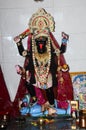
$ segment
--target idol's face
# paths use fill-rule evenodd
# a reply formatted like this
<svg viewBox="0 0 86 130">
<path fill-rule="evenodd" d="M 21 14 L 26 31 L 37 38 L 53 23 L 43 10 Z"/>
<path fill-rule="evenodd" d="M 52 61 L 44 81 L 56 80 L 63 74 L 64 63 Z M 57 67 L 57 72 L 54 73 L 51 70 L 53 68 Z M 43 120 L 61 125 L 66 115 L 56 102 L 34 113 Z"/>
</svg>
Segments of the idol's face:
<svg viewBox="0 0 86 130">
<path fill-rule="evenodd" d="M 42 36 L 36 39 L 35 40 L 38 52 L 38 53 L 42 54 L 46 52 L 47 49 L 46 46 L 48 39 L 47 37 Z"/>
</svg>

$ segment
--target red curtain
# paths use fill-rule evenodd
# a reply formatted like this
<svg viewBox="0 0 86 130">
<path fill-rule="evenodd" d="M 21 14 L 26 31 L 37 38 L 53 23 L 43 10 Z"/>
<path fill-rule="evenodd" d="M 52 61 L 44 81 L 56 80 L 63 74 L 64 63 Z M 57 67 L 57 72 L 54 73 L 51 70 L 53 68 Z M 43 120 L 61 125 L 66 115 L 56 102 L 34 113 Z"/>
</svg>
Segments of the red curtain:
<svg viewBox="0 0 86 130">
<path fill-rule="evenodd" d="M 0 115 L 2 115 L 10 113 L 12 105 L 8 91 L 4 78 L 1 67 L 0 65 Z"/>
</svg>

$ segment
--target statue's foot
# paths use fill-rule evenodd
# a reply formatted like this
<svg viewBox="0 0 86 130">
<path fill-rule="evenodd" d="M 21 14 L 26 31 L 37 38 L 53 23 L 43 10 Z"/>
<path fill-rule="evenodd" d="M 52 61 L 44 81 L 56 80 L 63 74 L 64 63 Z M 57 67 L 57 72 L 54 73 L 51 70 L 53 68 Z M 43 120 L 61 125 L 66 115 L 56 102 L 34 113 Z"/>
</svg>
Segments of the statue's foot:
<svg viewBox="0 0 86 130">
<path fill-rule="evenodd" d="M 30 101 L 29 107 L 31 107 L 37 104 L 38 101 L 36 97 L 33 97 L 31 103 Z"/>
<path fill-rule="evenodd" d="M 42 110 L 43 112 L 47 110 L 48 110 L 48 109 L 50 105 L 48 101 L 42 105 Z"/>
<path fill-rule="evenodd" d="M 55 107 L 49 107 L 48 111 L 48 115 L 50 115 L 51 116 L 56 114 L 56 110 Z"/>
<path fill-rule="evenodd" d="M 50 116 L 58 115 L 56 113 L 56 108 L 54 104 L 52 105 L 47 101 L 46 103 L 42 105 L 42 112 L 43 110 L 44 114 L 48 114 Z M 47 110 L 48 113 L 46 113 Z"/>
</svg>

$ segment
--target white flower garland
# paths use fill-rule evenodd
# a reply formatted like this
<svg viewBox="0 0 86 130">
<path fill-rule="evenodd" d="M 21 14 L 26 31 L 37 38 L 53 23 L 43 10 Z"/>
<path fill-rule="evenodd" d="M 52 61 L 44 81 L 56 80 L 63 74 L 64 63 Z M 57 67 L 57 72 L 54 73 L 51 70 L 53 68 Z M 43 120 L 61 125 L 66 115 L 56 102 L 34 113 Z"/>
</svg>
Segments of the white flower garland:
<svg viewBox="0 0 86 130">
<path fill-rule="evenodd" d="M 47 50 L 47 55 L 48 53 L 47 60 L 47 67 L 44 66 L 46 64 L 44 63 L 43 62 L 44 65 L 42 66 L 37 66 L 36 62 L 35 58 L 36 60 L 36 54 L 35 56 L 36 51 L 38 54 L 38 55 L 42 55 L 43 54 L 39 54 L 37 51 L 35 42 L 34 37 L 32 37 L 32 52 L 33 60 L 35 71 L 36 77 L 37 75 L 37 80 L 39 81 L 41 85 L 43 85 L 47 83 L 47 80 L 50 68 L 51 60 L 51 48 L 50 41 L 50 37 L 48 37 Z M 40 61 L 38 61 L 39 63 L 39 65 L 41 65 Z M 43 57 L 42 56 L 42 58 L 43 58 Z M 43 59 L 43 61 L 44 61 L 44 60 Z M 40 67 L 41 67 L 41 68 L 40 69 Z"/>
</svg>

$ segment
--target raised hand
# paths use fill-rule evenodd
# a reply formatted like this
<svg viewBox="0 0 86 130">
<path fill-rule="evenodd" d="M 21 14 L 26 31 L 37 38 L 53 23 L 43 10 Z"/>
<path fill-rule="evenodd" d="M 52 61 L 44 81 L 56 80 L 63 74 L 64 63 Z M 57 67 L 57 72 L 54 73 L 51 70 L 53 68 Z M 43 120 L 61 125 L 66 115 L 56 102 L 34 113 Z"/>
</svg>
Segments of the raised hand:
<svg viewBox="0 0 86 130">
<path fill-rule="evenodd" d="M 20 42 L 21 38 L 20 40 L 20 36 L 16 36 L 15 38 L 14 36 L 14 40 L 16 43 Z"/>
</svg>

